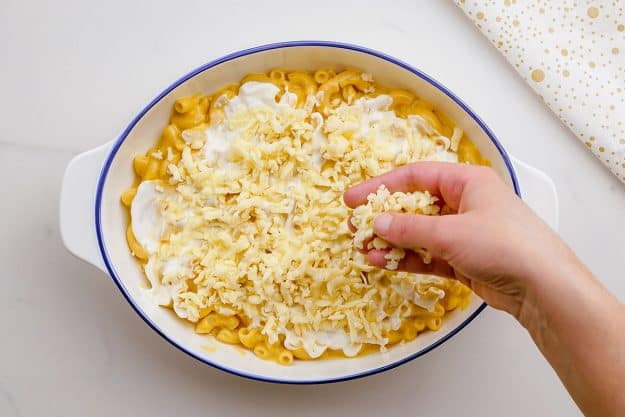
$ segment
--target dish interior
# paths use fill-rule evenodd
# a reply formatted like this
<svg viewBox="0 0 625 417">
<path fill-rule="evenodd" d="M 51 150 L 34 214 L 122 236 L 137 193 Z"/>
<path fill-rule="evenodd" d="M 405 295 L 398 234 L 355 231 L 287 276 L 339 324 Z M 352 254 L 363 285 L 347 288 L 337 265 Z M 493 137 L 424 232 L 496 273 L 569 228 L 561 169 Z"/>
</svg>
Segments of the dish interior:
<svg viewBox="0 0 625 417">
<path fill-rule="evenodd" d="M 128 251 L 124 233 L 127 223 L 127 212 L 119 202 L 119 197 L 133 181 L 132 160 L 135 155 L 143 153 L 151 147 L 169 116 L 170 109 L 177 98 L 199 92 L 209 93 L 226 84 L 238 81 L 249 72 L 264 72 L 275 67 L 306 69 L 312 70 L 323 67 L 355 67 L 371 73 L 379 83 L 412 91 L 444 112 L 466 132 L 485 158 L 491 161 L 493 169 L 512 187 L 513 181 L 501 152 L 478 122 L 447 94 L 423 78 L 397 64 L 362 51 L 336 47 L 318 45 L 277 48 L 259 51 L 236 57 L 200 71 L 189 77 L 167 92 L 146 111 L 130 129 L 112 158 L 108 171 L 104 172 L 104 179 L 99 208 L 100 230 L 106 258 L 119 285 L 144 318 L 172 342 L 199 359 L 229 371 L 250 377 L 285 382 L 321 382 L 349 378 L 383 369 L 401 363 L 430 349 L 448 338 L 478 313 L 483 302 L 474 294 L 468 309 L 454 311 L 448 315 L 439 331 L 424 333 L 411 342 L 396 346 L 384 353 L 378 353 L 347 359 L 331 359 L 319 361 L 298 361 L 288 368 L 258 358 L 251 352 L 218 342 L 211 336 L 194 334 L 192 324 L 179 319 L 169 310 L 155 305 L 142 290 L 145 286 L 145 278 L 139 265 Z"/>
</svg>

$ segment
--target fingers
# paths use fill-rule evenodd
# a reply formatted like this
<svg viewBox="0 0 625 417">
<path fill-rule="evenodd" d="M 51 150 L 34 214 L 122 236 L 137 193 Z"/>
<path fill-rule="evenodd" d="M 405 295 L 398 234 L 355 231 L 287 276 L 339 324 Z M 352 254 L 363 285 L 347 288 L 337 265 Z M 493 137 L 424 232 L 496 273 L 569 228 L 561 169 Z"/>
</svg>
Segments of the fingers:
<svg viewBox="0 0 625 417">
<path fill-rule="evenodd" d="M 465 185 L 468 181 L 488 168 L 460 164 L 440 162 L 418 162 L 401 167 L 378 177 L 373 178 L 347 190 L 344 195 L 344 201 L 349 207 L 353 208 L 366 203 L 368 195 L 376 192 L 382 183 L 392 192 L 428 191 L 443 198 L 446 203 L 454 210 L 458 210 Z"/>
<path fill-rule="evenodd" d="M 448 263 L 442 260 L 434 258 L 428 265 L 424 263 L 420 255 L 412 251 L 406 251 L 406 255 L 400 262 L 397 270 L 415 273 L 424 274 L 435 275 L 448 278 L 454 278 L 454 270 L 450 267 Z M 385 268 L 388 261 L 383 257 L 389 252 L 384 250 L 370 250 L 367 255 L 368 261 L 373 265 L 381 268 Z"/>
<path fill-rule="evenodd" d="M 374 221 L 374 230 L 377 235 L 395 246 L 409 249 L 420 248 L 425 248 L 435 257 L 443 259 L 447 259 L 450 251 L 450 245 L 453 240 L 453 235 L 455 230 L 459 230 L 458 220 L 461 215 L 451 216 L 431 216 L 400 213 L 385 213 L 376 217 Z"/>
</svg>

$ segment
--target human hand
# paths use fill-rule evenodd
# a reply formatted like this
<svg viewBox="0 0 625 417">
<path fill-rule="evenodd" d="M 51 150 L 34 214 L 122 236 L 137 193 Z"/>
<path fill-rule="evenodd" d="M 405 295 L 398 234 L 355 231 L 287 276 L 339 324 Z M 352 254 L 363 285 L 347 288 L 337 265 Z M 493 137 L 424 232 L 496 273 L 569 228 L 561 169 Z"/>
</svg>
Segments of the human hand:
<svg viewBox="0 0 625 417">
<path fill-rule="evenodd" d="M 366 203 L 368 194 L 375 192 L 382 183 L 392 192 L 429 191 L 443 200 L 456 214 L 437 216 L 391 213 L 379 215 L 374 222 L 375 233 L 395 246 L 408 249 L 406 256 L 400 263 L 399 270 L 437 275 L 457 279 L 469 286 L 491 306 L 511 313 L 523 323 L 532 313 L 534 303 L 526 301 L 535 298 L 538 288 L 550 279 L 559 279 L 558 273 L 567 262 L 571 265 L 578 263 L 577 258 L 552 230 L 535 215 L 511 189 L 502 182 L 492 169 L 485 167 L 435 162 L 421 162 L 402 167 L 353 187 L 344 194 L 345 203 L 352 208 Z M 367 255 L 369 262 L 377 267 L 385 267 L 387 261 L 384 257 L 386 251 L 370 250 Z M 430 264 L 423 263 L 421 256 L 409 249 L 424 248 L 429 251 L 433 258 Z"/>
<path fill-rule="evenodd" d="M 391 213 L 380 214 L 374 221 L 374 232 L 393 245 L 407 249 L 407 256 L 399 263 L 399 270 L 438 275 L 457 279 L 469 286 L 490 305 L 513 314 L 528 331 L 539 348 L 556 371 L 577 403 L 587 416 L 621 416 L 625 406 L 625 397 L 622 385 L 625 375 L 625 337 L 622 331 L 625 325 L 625 307 L 603 287 L 559 237 L 530 210 L 489 168 L 437 162 L 424 162 L 405 166 L 351 188 L 344 195 L 345 204 L 353 208 L 366 203 L 368 195 L 375 192 L 382 183 L 392 192 L 430 191 L 444 201 L 456 214 L 437 216 Z M 386 267 L 385 251 L 371 250 L 367 255 L 369 262 L 377 267 Z M 425 264 L 413 248 L 426 248 L 434 258 L 430 264 Z"/>
</svg>

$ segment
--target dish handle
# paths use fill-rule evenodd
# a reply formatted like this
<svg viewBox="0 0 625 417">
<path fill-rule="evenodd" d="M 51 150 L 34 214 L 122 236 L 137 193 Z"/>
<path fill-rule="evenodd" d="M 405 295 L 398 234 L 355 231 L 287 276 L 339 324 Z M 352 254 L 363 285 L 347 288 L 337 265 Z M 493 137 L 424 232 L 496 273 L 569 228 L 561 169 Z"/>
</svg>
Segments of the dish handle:
<svg viewBox="0 0 625 417">
<path fill-rule="evenodd" d="M 525 163 L 514 157 L 511 157 L 520 185 L 522 197 L 525 203 L 549 225 L 552 229 L 557 230 L 559 225 L 559 201 L 555 185 L 552 179 L 543 172 Z"/>
<path fill-rule="evenodd" d="M 97 184 L 102 165 L 113 143 L 109 142 L 96 148 L 75 156 L 70 162 L 66 168 L 62 184 L 60 200 L 60 232 L 63 243 L 72 254 L 106 272 L 106 268 L 99 251 L 95 228 L 95 200 Z"/>
</svg>

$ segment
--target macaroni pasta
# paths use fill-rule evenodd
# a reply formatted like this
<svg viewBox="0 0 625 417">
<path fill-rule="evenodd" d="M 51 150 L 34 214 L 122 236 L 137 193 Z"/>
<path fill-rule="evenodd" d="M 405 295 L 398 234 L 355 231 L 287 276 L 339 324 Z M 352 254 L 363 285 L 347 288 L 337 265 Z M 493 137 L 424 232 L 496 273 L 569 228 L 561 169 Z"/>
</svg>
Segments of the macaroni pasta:
<svg viewBox="0 0 625 417">
<path fill-rule="evenodd" d="M 487 164 L 465 134 L 451 120 L 410 91 L 379 86 L 370 75 L 354 69 L 343 70 L 289 71 L 277 68 L 265 73 L 250 73 L 238 83 L 208 95 L 200 94 L 176 99 L 168 122 L 156 144 L 144 154 L 134 157 L 135 185 L 121 195 L 121 202 L 132 213 L 126 233 L 129 249 L 142 265 L 157 303 L 173 309 L 178 316 L 195 323 L 195 332 L 214 336 L 219 342 L 241 345 L 259 357 L 287 366 L 298 360 L 363 354 L 415 339 L 422 332 L 439 330 L 447 313 L 470 304 L 470 290 L 457 281 L 377 269 L 369 266 L 355 248 L 345 224 L 350 212 L 342 203 L 341 195 L 347 187 L 397 166 L 424 159 L 452 160 L 460 163 Z M 423 210 L 438 214 L 430 200 Z M 389 144 L 375 141 L 391 137 Z"/>
</svg>

